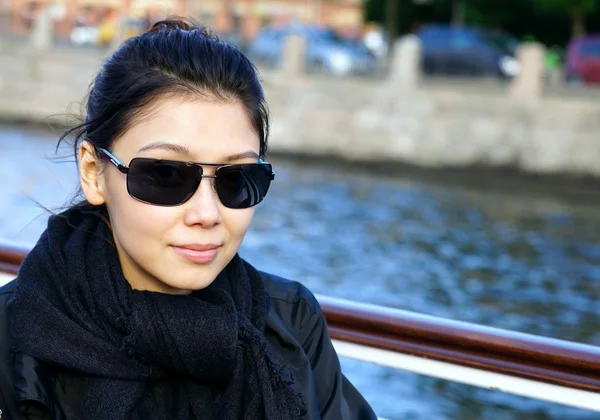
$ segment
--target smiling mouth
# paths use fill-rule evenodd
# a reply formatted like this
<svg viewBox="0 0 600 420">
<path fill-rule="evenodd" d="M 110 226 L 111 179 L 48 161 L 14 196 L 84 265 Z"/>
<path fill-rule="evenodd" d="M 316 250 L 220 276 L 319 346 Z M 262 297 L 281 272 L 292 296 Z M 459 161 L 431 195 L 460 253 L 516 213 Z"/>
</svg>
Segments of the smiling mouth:
<svg viewBox="0 0 600 420">
<path fill-rule="evenodd" d="M 175 253 L 184 259 L 190 262 L 197 264 L 206 264 L 211 262 L 215 260 L 222 246 L 198 247 L 194 247 L 197 249 L 193 249 L 189 247 L 172 246 Z"/>
</svg>

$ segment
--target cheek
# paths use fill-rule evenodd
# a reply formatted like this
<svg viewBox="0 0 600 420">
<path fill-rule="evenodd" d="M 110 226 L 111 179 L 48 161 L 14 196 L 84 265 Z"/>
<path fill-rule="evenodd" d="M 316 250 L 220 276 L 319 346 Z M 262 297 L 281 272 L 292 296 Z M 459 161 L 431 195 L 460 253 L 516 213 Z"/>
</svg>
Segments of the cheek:
<svg viewBox="0 0 600 420">
<path fill-rule="evenodd" d="M 168 208 L 150 205 L 134 199 L 128 194 L 124 180 L 115 179 L 116 177 L 107 178 L 105 197 L 113 229 L 121 244 L 127 248 L 134 247 L 141 250 L 152 244 L 151 239 L 160 239 L 173 226 L 173 211 Z"/>
<path fill-rule="evenodd" d="M 126 175 L 119 173 L 116 171 L 104 171 L 102 178 L 102 192 L 105 199 L 106 203 L 109 208 L 118 208 L 129 205 L 130 202 L 135 201 L 129 195 L 127 191 L 126 180 Z"/>
<path fill-rule="evenodd" d="M 221 216 L 224 224 L 233 242 L 241 241 L 244 237 L 252 221 L 255 210 L 254 208 L 239 210 L 224 208 L 221 211 Z"/>
</svg>

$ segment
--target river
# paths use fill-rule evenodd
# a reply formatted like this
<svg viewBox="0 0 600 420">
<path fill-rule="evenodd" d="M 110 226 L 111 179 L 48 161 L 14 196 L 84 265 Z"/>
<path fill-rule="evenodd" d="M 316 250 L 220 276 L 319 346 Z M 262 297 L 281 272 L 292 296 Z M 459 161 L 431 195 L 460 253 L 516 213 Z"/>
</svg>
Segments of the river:
<svg viewBox="0 0 600 420">
<path fill-rule="evenodd" d="M 274 157 L 276 178 L 265 202 L 259 206 L 240 253 L 258 268 L 305 283 L 313 292 L 525 332 L 600 345 L 600 188 L 532 179 L 500 174 L 454 174 L 346 164 L 304 158 Z M 342 359 L 343 370 L 383 418 L 421 420 L 592 420 L 599 414 L 393 370 L 361 362 Z M 48 214 L 40 205 L 53 210 L 67 203 L 76 188 L 77 174 L 71 155 L 68 162 L 60 162 L 70 151 L 62 148 L 56 156 L 54 149 L 57 134 L 45 129 L 0 124 L 0 194 L 0 237 L 28 244 L 34 243 L 44 228 Z"/>
</svg>

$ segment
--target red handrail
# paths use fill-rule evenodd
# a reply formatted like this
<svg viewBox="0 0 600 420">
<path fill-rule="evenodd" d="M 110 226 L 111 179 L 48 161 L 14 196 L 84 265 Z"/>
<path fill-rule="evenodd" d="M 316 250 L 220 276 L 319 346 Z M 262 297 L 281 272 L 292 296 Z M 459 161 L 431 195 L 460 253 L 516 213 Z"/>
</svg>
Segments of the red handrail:
<svg viewBox="0 0 600 420">
<path fill-rule="evenodd" d="M 337 299 L 329 297 L 319 297 L 322 308 L 326 316 L 331 337 L 339 340 L 465 366 L 589 391 L 600 392 L 600 347 L 506 330 L 405 311 Z"/>
<path fill-rule="evenodd" d="M 8 273 L 13 274 L 17 274 L 21 263 L 29 251 L 29 249 L 24 246 L 20 246 L 0 240 L 0 272 Z"/>
<path fill-rule="evenodd" d="M 330 336 L 334 339 L 455 364 L 589 391 L 600 392 L 600 348 L 579 343 L 505 330 L 400 310 L 327 297 L 319 296 L 319 301 L 327 319 Z M 0 272 L 16 274 L 29 249 L 0 241 Z"/>
</svg>

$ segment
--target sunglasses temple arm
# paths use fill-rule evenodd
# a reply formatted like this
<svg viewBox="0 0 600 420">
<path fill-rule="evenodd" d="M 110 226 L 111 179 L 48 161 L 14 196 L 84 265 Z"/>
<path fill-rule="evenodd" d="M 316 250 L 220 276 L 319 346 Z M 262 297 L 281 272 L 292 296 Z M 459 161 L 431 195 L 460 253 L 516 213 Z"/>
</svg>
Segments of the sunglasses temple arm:
<svg viewBox="0 0 600 420">
<path fill-rule="evenodd" d="M 273 170 L 271 168 L 270 176 L 271 180 L 274 180 L 275 176 L 275 174 Z M 267 163 L 262 160 L 263 159 L 258 159 L 258 163 L 261 164 L 265 164 Z"/>
<path fill-rule="evenodd" d="M 121 172 L 127 174 L 129 169 L 129 168 L 125 166 L 122 162 L 111 153 L 107 150 L 102 148 L 98 148 L 102 155 L 109 159 L 112 164 Z"/>
</svg>

